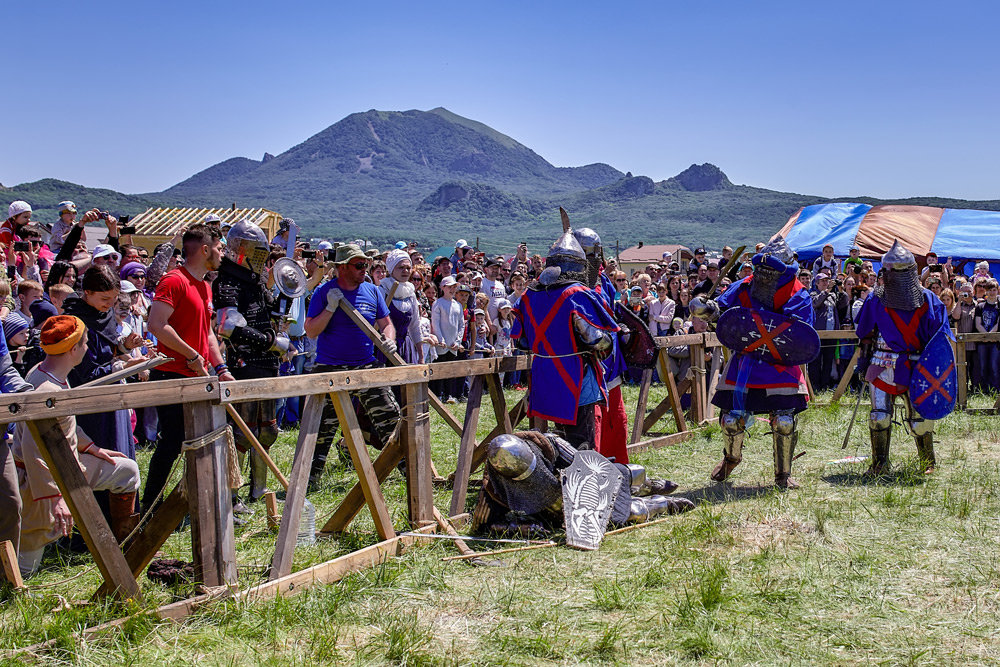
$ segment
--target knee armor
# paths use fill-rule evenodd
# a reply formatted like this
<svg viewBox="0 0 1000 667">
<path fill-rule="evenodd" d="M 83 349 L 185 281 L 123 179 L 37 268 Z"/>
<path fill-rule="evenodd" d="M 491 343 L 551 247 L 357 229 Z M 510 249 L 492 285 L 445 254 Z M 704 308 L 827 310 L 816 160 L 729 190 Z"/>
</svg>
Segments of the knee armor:
<svg viewBox="0 0 1000 667">
<path fill-rule="evenodd" d="M 771 417 L 771 425 L 773 432 L 781 436 L 789 436 L 794 433 L 797 425 L 797 417 L 793 414 L 787 414 L 777 413 Z"/>
<path fill-rule="evenodd" d="M 729 411 L 731 412 L 725 412 L 720 415 L 720 425 L 724 434 L 728 436 L 735 436 L 743 433 L 746 429 L 747 413 L 743 412 Z"/>
<path fill-rule="evenodd" d="M 918 437 L 933 433 L 934 424 L 934 420 L 922 419 L 907 419 L 904 423 L 906 429 L 909 434 Z"/>
</svg>

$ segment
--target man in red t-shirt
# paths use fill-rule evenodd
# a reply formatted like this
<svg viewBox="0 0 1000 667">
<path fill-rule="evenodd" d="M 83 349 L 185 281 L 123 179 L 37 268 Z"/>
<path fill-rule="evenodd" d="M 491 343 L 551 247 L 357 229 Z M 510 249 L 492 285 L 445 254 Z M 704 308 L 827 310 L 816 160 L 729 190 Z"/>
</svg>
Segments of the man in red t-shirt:
<svg viewBox="0 0 1000 667">
<path fill-rule="evenodd" d="M 212 314 L 211 287 L 205 280 L 206 273 L 219 269 L 222 256 L 221 233 L 211 225 L 195 224 L 181 238 L 185 265 L 167 273 L 159 283 L 149 312 L 148 329 L 158 339 L 158 349 L 173 359 L 150 372 L 150 381 L 210 375 L 209 368 L 213 368 L 221 381 L 232 381 L 233 377 L 224 363 L 217 339 L 212 329 Z M 142 501 L 144 510 L 154 503 L 166 484 L 172 465 L 179 455 L 185 438 L 183 404 L 157 406 L 160 438 L 151 459 Z"/>
</svg>

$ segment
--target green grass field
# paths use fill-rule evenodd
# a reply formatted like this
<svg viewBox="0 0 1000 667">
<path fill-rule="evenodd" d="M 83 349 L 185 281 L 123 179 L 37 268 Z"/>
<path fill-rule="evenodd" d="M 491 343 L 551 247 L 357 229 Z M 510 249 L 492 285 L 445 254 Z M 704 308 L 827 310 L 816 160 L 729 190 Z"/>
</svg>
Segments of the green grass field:
<svg viewBox="0 0 1000 667">
<path fill-rule="evenodd" d="M 68 664 L 575 664 L 579 663 L 692 664 L 996 664 L 1000 663 L 1000 417 L 954 414 L 938 424 L 938 471 L 930 478 L 917 473 L 913 440 L 894 426 L 892 456 L 893 476 L 874 483 L 860 477 L 865 464 L 828 464 L 839 457 L 853 402 L 846 400 L 841 408 L 817 406 L 803 415 L 796 475 L 803 488 L 783 494 L 772 490 L 771 440 L 766 423 L 757 423 L 748 435 L 743 462 L 726 486 L 713 484 L 707 477 L 722 451 L 718 429 L 710 426 L 688 442 L 634 456 L 654 474 L 671 478 L 699 505 L 694 511 L 659 524 L 609 537 L 597 553 L 557 547 L 507 555 L 497 567 L 475 568 L 462 561 L 442 562 L 455 548 L 443 541 L 416 548 L 383 566 L 283 599 L 253 603 L 218 602 L 177 625 L 140 618 L 84 644 L 71 638 L 75 630 L 124 615 L 131 610 L 115 605 L 82 605 L 100 582 L 88 556 L 49 561 L 46 570 L 29 581 L 31 593 L 0 596 L 0 649 L 11 649 L 58 637 L 58 647 L 34 659 Z M 236 536 L 241 588 L 259 582 L 275 545 L 260 509 Z M 296 570 L 377 541 L 369 518 L 363 511 L 346 538 L 296 550 Z M 319 526 L 352 482 L 353 472 L 329 469 L 321 491 L 312 496 Z M 458 440 L 438 418 L 432 418 L 434 458 L 441 473 L 453 468 Z M 157 605 L 192 595 L 194 588 L 168 589 L 141 578 L 146 604 Z M 384 486 L 398 529 L 405 525 L 404 483 L 395 472 Z M 847 454 L 867 454 L 867 411 L 862 407 Z M 167 556 L 190 559 L 189 532 L 174 535 L 163 550 Z M 290 469 L 294 434 L 285 434 L 273 450 L 282 468 Z M 492 427 L 492 409 L 482 410 L 481 436 Z M 447 508 L 450 491 L 436 490 L 437 507 Z M 626 405 L 634 405 L 636 389 L 626 388 Z M 987 407 L 989 398 L 975 397 L 971 404 Z M 21 655 L 8 661 L 22 665 L 30 657 Z"/>
</svg>

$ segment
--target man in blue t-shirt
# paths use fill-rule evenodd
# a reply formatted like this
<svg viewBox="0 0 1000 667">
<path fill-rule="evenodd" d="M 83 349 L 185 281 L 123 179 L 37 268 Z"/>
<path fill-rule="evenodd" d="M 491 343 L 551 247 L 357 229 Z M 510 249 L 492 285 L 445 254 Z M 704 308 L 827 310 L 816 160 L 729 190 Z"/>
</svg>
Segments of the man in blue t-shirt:
<svg viewBox="0 0 1000 667">
<path fill-rule="evenodd" d="M 372 261 L 354 243 L 338 247 L 334 263 L 337 267 L 337 277 L 318 287 L 312 296 L 304 326 L 306 334 L 317 339 L 315 372 L 327 372 L 377 367 L 374 343 L 347 315 L 340 306 L 342 301 L 351 304 L 357 312 L 382 333 L 389 348 L 395 348 L 395 334 L 387 306 L 374 284 L 364 281 Z M 365 434 L 370 444 L 378 449 L 385 447 L 401 417 L 400 408 L 390 388 L 384 386 L 354 391 L 371 425 L 370 433 Z M 339 425 L 335 410 L 328 396 L 325 403 L 309 480 L 309 490 L 315 489 L 322 475 L 328 455 Z"/>
</svg>

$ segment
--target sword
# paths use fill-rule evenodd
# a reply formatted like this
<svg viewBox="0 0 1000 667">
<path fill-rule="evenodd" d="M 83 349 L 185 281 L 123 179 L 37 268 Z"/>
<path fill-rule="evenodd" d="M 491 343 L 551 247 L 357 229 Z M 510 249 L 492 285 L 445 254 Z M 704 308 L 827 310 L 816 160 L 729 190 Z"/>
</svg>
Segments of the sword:
<svg viewBox="0 0 1000 667">
<path fill-rule="evenodd" d="M 844 440 L 842 447 L 842 450 L 846 449 L 856 420 L 856 415 L 865 393 L 867 389 L 866 383 L 858 393 L 858 397 L 852 412 L 852 414 Z"/>
<path fill-rule="evenodd" d="M 725 276 L 745 250 L 746 245 L 742 245 L 737 249 L 723 267 L 721 268 L 718 276 L 713 283 L 708 293 L 707 298 L 712 299 L 716 289 L 724 276 Z"/>
</svg>

